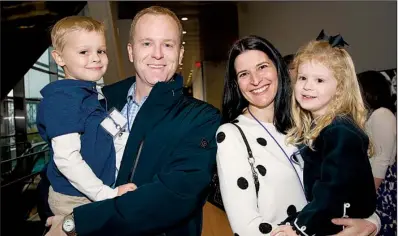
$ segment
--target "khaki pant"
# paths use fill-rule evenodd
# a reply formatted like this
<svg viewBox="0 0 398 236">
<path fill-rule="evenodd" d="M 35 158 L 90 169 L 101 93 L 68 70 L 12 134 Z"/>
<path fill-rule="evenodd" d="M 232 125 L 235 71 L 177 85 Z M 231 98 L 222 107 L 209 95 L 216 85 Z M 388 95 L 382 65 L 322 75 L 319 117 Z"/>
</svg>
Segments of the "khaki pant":
<svg viewBox="0 0 398 236">
<path fill-rule="evenodd" d="M 71 213 L 72 213 L 74 208 L 92 202 L 88 198 L 84 197 L 71 196 L 59 193 L 54 191 L 52 187 L 50 185 L 49 190 L 49 196 L 48 201 L 50 208 L 54 215 L 61 215 L 65 216 Z"/>
</svg>

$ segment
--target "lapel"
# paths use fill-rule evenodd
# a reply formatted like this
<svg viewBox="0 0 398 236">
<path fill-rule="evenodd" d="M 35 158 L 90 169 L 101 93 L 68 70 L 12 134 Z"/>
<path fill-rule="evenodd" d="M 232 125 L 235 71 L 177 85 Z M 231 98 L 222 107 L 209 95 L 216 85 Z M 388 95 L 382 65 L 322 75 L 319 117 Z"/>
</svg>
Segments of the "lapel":
<svg viewBox="0 0 398 236">
<path fill-rule="evenodd" d="M 175 76 L 171 81 L 167 82 L 160 82 L 155 85 L 149 95 L 147 99 L 140 109 L 136 117 L 133 125 L 131 131 L 130 135 L 141 130 L 149 130 L 155 125 L 168 113 L 175 103 L 180 99 L 183 94 L 182 91 L 182 76 Z"/>
<path fill-rule="evenodd" d="M 117 181 L 116 186 L 126 183 L 133 168 L 140 143 L 145 140 L 146 133 L 151 130 L 171 111 L 174 106 L 183 96 L 183 78 L 176 74 L 173 79 L 167 82 L 159 82 L 154 86 L 145 102 L 140 109 L 135 119 L 131 129 L 129 137 L 127 141 L 120 168 Z M 123 94 L 121 89 L 117 95 L 118 100 L 123 98 L 123 102 L 120 101 L 108 103 L 116 107 L 121 105 L 122 109 L 126 102 L 126 95 L 133 82 L 128 87 L 128 84 L 124 85 Z"/>
<path fill-rule="evenodd" d="M 127 101 L 127 97 L 128 91 L 132 85 L 135 81 L 135 77 L 130 77 L 114 84 L 108 85 L 103 87 L 102 90 L 104 97 L 105 97 L 108 108 L 108 110 L 114 107 L 119 110 L 120 113 Z"/>
</svg>

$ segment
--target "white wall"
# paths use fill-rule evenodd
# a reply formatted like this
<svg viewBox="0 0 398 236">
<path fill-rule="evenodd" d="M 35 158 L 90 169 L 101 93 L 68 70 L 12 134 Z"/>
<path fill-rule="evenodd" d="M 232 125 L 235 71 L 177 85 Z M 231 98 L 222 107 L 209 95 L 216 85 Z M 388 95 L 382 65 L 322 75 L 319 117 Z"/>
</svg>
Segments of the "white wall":
<svg viewBox="0 0 398 236">
<path fill-rule="evenodd" d="M 202 63 L 203 69 L 203 73 L 205 93 L 205 101 L 220 109 L 221 108 L 223 87 L 225 73 L 226 67 L 226 61 L 220 62 L 215 62 L 205 61 Z"/>
<path fill-rule="evenodd" d="M 202 72 L 201 67 L 193 76 L 192 83 L 193 97 L 200 100 L 204 100 L 204 88 Z"/>
<path fill-rule="evenodd" d="M 106 33 L 107 53 L 109 60 L 107 71 L 104 76 L 104 84 L 112 84 L 121 80 L 125 77 L 123 66 L 120 55 L 121 53 L 120 43 L 118 39 L 117 31 L 115 23 L 115 13 L 112 9 L 112 4 L 114 3 L 108 2 L 92 1 L 88 1 L 87 8 L 83 13 L 105 24 Z"/>
<path fill-rule="evenodd" d="M 128 77 L 135 75 L 133 64 L 129 61 L 128 56 L 127 46 L 129 38 L 129 33 L 132 20 L 124 19 L 122 20 L 117 20 L 116 23 L 117 30 L 118 32 L 119 42 L 121 50 L 121 59 L 123 66 L 125 76 Z"/>
<path fill-rule="evenodd" d="M 242 2 L 238 3 L 239 33 L 240 37 L 251 34 L 255 34 L 263 37 L 271 41 L 278 50 L 284 55 L 296 52 L 298 48 L 310 40 L 315 39 L 321 30 L 324 28 L 327 35 L 334 35 L 340 33 L 349 44 L 348 50 L 354 60 L 357 72 L 361 72 L 365 70 L 378 70 L 396 68 L 397 60 L 397 8 L 396 1 L 386 2 L 373 2 L 367 1 L 361 2 L 355 1 L 347 2 L 343 1 L 323 2 Z"/>
</svg>

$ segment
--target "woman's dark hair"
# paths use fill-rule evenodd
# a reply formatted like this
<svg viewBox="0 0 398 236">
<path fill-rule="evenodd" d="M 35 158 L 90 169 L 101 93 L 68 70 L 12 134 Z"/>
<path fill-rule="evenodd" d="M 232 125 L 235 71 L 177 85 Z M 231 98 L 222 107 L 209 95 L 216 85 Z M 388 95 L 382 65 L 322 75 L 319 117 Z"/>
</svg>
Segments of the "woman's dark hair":
<svg viewBox="0 0 398 236">
<path fill-rule="evenodd" d="M 292 126 L 291 117 L 291 88 L 290 79 L 287 67 L 280 53 L 270 42 L 263 38 L 256 36 L 247 36 L 235 42 L 230 51 L 227 63 L 227 69 L 224 81 L 223 101 L 221 110 L 222 114 L 222 123 L 228 123 L 238 117 L 249 104 L 242 94 L 239 88 L 234 64 L 237 57 L 244 52 L 250 50 L 256 50 L 264 52 L 266 54 L 276 67 L 278 79 L 277 93 L 274 99 L 274 117 L 273 122 L 279 132 L 284 133 Z"/>
<path fill-rule="evenodd" d="M 379 72 L 375 71 L 366 71 L 358 74 L 358 80 L 360 85 L 363 98 L 365 104 L 368 110 L 373 111 L 379 108 L 383 107 L 388 109 L 394 113 L 395 109 L 393 101 L 391 94 L 391 90 L 389 81 Z"/>
</svg>

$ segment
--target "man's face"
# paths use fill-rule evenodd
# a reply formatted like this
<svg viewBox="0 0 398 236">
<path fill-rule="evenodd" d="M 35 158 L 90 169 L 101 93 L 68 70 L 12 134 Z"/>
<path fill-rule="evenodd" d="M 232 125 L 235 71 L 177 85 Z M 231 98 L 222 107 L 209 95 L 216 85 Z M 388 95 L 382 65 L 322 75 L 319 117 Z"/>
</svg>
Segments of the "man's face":
<svg viewBox="0 0 398 236">
<path fill-rule="evenodd" d="M 157 82 L 169 81 L 175 73 L 179 64 L 182 59 L 183 51 L 180 44 L 181 41 L 179 29 L 177 23 L 169 15 L 163 15 L 145 14 L 136 22 L 133 38 L 133 43 L 128 45 L 129 60 L 133 62 L 136 72 L 137 84 L 142 84 L 149 89 L 154 86 Z"/>
</svg>

